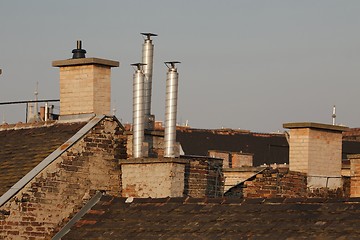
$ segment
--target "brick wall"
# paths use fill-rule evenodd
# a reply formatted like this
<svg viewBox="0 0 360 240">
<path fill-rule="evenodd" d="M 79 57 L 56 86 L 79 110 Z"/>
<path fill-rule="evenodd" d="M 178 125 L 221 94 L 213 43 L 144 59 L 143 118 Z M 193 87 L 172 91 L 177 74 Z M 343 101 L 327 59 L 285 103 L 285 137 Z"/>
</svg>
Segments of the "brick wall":
<svg viewBox="0 0 360 240">
<path fill-rule="evenodd" d="M 307 175 L 304 173 L 291 171 L 287 168 L 280 168 L 276 169 L 268 168 L 247 181 L 234 187 L 227 192 L 225 196 L 232 196 L 250 198 L 269 198 L 284 197 L 288 198 L 301 197 L 348 197 L 348 183 L 347 179 L 342 179 L 343 186 L 337 189 L 321 188 L 311 189 L 307 187 Z"/>
<path fill-rule="evenodd" d="M 120 196 L 120 170 L 117 159 L 122 158 L 126 158 L 126 140 L 117 122 L 111 118 L 107 118 L 101 122 L 72 147 L 53 162 L 32 180 L 12 198 L 0 208 L 0 239 L 50 239 L 53 234 L 80 209 L 96 190 L 103 190 L 112 195 Z"/>
<path fill-rule="evenodd" d="M 224 180 L 224 192 L 226 193 L 229 189 L 246 180 L 254 175 L 258 172 L 264 168 L 258 167 L 243 167 L 241 168 L 229 169 L 225 169 L 223 170 Z"/>
<path fill-rule="evenodd" d="M 184 196 L 199 197 L 212 197 L 221 196 L 223 192 L 222 160 L 205 157 L 186 157 L 177 158 L 159 158 L 129 159 L 120 161 L 121 167 L 121 173 L 122 195 L 124 197 L 156 198 L 169 197 L 180 197 Z"/>
<path fill-rule="evenodd" d="M 218 158 L 223 159 L 223 168 L 230 168 L 232 167 L 231 162 L 231 156 L 230 152 L 225 151 L 213 150 L 209 150 L 207 155 L 213 158 Z"/>
<path fill-rule="evenodd" d="M 123 160 L 120 162 L 121 166 L 121 173 L 122 195 L 123 197 L 152 198 L 175 197 L 183 197 L 184 181 L 185 161 L 177 159 L 153 159 L 145 158 L 143 159 L 133 159 Z"/>
<path fill-rule="evenodd" d="M 351 177 L 350 184 L 350 196 L 353 197 L 360 197 L 360 154 L 351 154 L 353 155 L 348 155 L 348 157 L 350 160 L 350 179 Z"/>
<path fill-rule="evenodd" d="M 340 126 L 315 123 L 292 123 L 288 124 L 284 124 L 284 128 L 290 128 L 290 155 L 289 162 L 291 171 L 296 171 L 308 174 L 308 188 L 320 188 L 324 187 L 334 189 L 341 187 L 342 182 L 341 178 L 342 158 L 342 131 L 344 131 L 348 128 Z"/>
<path fill-rule="evenodd" d="M 245 166 L 253 166 L 253 154 L 237 152 L 232 152 L 231 154 L 231 158 L 232 168 L 237 168 Z"/>
<path fill-rule="evenodd" d="M 110 87 L 110 67 L 108 67 L 97 65 L 81 65 L 77 66 L 70 66 L 60 67 L 60 115 L 78 114 L 87 113 L 106 114 L 110 114 L 110 96 L 111 92 Z"/>
<path fill-rule="evenodd" d="M 222 196 L 223 192 L 223 183 L 224 185 L 222 170 L 222 159 L 211 158 L 207 157 L 185 157 L 182 159 L 187 159 L 187 162 L 185 170 L 185 184 L 184 195 L 194 197 L 213 197 Z"/>
</svg>

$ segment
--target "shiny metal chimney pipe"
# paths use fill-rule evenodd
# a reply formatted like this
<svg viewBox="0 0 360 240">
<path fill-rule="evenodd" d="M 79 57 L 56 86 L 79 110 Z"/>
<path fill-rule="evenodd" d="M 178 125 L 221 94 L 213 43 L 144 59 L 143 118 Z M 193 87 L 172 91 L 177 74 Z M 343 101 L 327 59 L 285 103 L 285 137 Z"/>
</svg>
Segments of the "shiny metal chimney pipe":
<svg viewBox="0 0 360 240">
<path fill-rule="evenodd" d="M 145 65 L 141 63 L 135 63 L 130 65 L 136 67 L 135 72 L 133 75 L 133 131 L 132 152 L 133 158 L 141 158 L 143 155 L 142 149 L 142 145 L 144 141 L 144 74 L 142 68 Z"/>
<path fill-rule="evenodd" d="M 178 87 L 178 73 L 175 64 L 179 63 L 181 62 L 174 61 L 172 62 L 165 62 L 165 64 L 168 68 L 166 84 L 166 99 L 165 120 L 165 124 L 164 143 L 165 147 L 164 152 L 164 157 L 168 157 L 171 158 L 175 157 L 176 130 L 176 121 L 177 109 Z"/>
<path fill-rule="evenodd" d="M 140 33 L 145 36 L 146 36 L 146 38 L 142 47 L 142 63 L 147 64 L 143 66 L 144 76 L 145 74 L 144 83 L 144 103 L 145 125 L 145 129 L 150 129 L 150 119 L 152 118 L 151 113 L 151 106 L 152 88 L 152 84 L 153 64 L 154 46 L 152 43 L 151 37 L 153 36 L 157 36 L 157 34 L 149 33 Z"/>
</svg>

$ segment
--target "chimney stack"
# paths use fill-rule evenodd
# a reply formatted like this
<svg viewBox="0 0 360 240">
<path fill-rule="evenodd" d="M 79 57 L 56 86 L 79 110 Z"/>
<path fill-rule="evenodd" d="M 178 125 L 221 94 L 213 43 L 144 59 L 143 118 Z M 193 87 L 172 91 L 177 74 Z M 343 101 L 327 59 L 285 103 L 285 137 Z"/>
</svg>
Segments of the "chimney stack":
<svg viewBox="0 0 360 240">
<path fill-rule="evenodd" d="M 335 189 L 341 187 L 342 149 L 342 132 L 347 130 L 349 128 L 341 126 L 317 123 L 309 122 L 300 122 L 296 123 L 284 123 L 282 127 L 290 129 L 289 154 L 289 169 L 292 171 L 302 172 L 307 174 L 307 183 L 309 188 L 320 188 L 325 187 L 331 189 Z"/>
<path fill-rule="evenodd" d="M 119 63 L 120 62 L 97 58 L 85 58 L 86 51 L 82 49 L 82 45 L 81 41 L 77 41 L 77 48 L 72 51 L 73 55 L 72 59 L 53 61 L 52 66 L 60 68 L 60 119 L 68 119 L 79 118 L 91 115 L 98 114 L 110 115 L 111 107 L 111 81 L 110 83 L 111 67 L 119 67 Z"/>
<path fill-rule="evenodd" d="M 142 47 L 142 63 L 146 65 L 143 66 L 143 71 L 145 76 L 144 81 L 144 103 L 145 125 L 145 129 L 152 130 L 154 129 L 154 117 L 151 113 L 151 108 L 152 86 L 153 64 L 154 46 L 152 43 L 151 37 L 156 36 L 157 36 L 157 34 L 149 33 L 140 33 L 144 36 L 146 36 L 146 38 Z"/>
<path fill-rule="evenodd" d="M 142 68 L 146 64 L 139 63 L 131 64 L 131 65 L 137 67 L 133 76 L 133 139 L 132 152 L 133 158 L 139 158 L 143 157 L 143 153 L 142 148 L 144 140 L 144 83 L 144 73 Z"/>
<path fill-rule="evenodd" d="M 165 121 L 165 132 L 164 138 L 165 144 L 164 157 L 173 158 L 177 155 L 175 153 L 176 131 L 176 121 L 177 109 L 178 87 L 178 74 L 177 69 L 174 65 L 181 62 L 173 61 L 171 62 L 165 62 L 165 64 L 168 68 L 166 84 L 166 98 Z"/>
</svg>

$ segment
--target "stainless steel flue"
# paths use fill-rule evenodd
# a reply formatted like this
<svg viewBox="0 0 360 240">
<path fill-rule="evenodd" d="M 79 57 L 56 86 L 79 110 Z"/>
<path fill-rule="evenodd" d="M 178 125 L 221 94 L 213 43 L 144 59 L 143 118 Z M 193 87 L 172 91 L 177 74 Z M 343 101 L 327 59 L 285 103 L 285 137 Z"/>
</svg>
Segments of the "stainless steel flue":
<svg viewBox="0 0 360 240">
<path fill-rule="evenodd" d="M 165 124 L 164 143 L 165 147 L 164 152 L 164 157 L 175 157 L 176 130 L 177 105 L 178 93 L 178 73 L 175 64 L 179 63 L 181 62 L 174 61 L 172 62 L 165 62 L 165 64 L 168 68 L 166 84 L 166 99 L 165 120 Z"/>
<path fill-rule="evenodd" d="M 152 43 L 151 37 L 156 36 L 157 36 L 157 34 L 149 33 L 140 33 L 145 36 L 147 37 L 144 41 L 142 48 L 142 63 L 147 64 L 143 66 L 143 71 L 145 76 L 144 81 L 144 105 L 145 123 L 145 127 L 146 129 L 150 129 L 150 124 L 149 124 L 152 118 L 151 113 L 151 108 L 152 86 L 153 64 L 154 46 Z"/>
<path fill-rule="evenodd" d="M 133 137 L 132 146 L 133 158 L 140 158 L 143 156 L 142 147 L 144 140 L 144 75 L 142 67 L 145 65 L 141 63 L 130 64 L 136 68 L 135 72 L 133 75 Z"/>
</svg>

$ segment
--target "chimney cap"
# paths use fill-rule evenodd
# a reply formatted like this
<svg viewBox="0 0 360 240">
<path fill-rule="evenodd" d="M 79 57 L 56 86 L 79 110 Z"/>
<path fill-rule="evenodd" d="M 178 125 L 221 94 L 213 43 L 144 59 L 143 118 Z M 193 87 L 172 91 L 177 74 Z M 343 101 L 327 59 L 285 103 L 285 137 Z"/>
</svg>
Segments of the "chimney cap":
<svg viewBox="0 0 360 240">
<path fill-rule="evenodd" d="M 72 58 L 75 59 L 81 58 L 85 58 L 86 50 L 82 49 L 82 42 L 81 40 L 77 40 L 77 48 L 72 50 L 73 56 Z"/>
<path fill-rule="evenodd" d="M 137 67 L 137 70 L 141 70 L 141 67 L 145 65 L 148 65 L 144 63 L 134 63 L 129 65 L 132 65 L 130 66 Z"/>
<path fill-rule="evenodd" d="M 164 62 L 164 63 L 169 69 L 174 68 L 175 68 L 175 64 L 178 64 L 182 62 L 179 61 L 167 61 L 169 62 Z"/>
<path fill-rule="evenodd" d="M 145 32 L 142 33 L 140 34 L 147 37 L 147 40 L 150 40 L 150 37 L 155 36 L 159 36 L 157 34 L 151 33 L 143 33 Z"/>
</svg>

